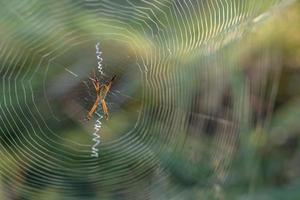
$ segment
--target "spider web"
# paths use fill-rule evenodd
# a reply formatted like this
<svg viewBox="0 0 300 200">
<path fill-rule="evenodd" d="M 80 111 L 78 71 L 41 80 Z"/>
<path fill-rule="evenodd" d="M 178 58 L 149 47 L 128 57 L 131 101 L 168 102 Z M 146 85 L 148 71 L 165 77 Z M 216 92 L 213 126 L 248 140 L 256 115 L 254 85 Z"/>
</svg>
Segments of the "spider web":
<svg viewBox="0 0 300 200">
<path fill-rule="evenodd" d="M 0 111 L 1 155 L 0 166 L 1 182 L 0 189 L 4 199 L 42 199 L 48 196 L 67 199 L 85 198 L 130 199 L 183 199 L 187 197 L 198 199 L 208 194 L 222 195 L 222 183 L 232 174 L 231 165 L 238 150 L 238 143 L 248 144 L 243 131 L 250 126 L 266 126 L 271 113 L 267 110 L 251 113 L 251 96 L 262 97 L 263 103 L 272 107 L 276 91 L 279 69 L 276 65 L 276 54 L 268 49 L 263 49 L 252 66 L 245 66 L 239 49 L 256 27 L 275 12 L 292 2 L 278 0 L 256 1 L 215 0 L 211 1 L 185 0 L 129 0 L 43 1 L 31 0 L 1 2 L 1 40 L 0 60 L 1 88 Z M 103 57 L 103 70 L 106 76 L 97 75 L 101 83 L 108 81 L 114 75 L 118 76 L 107 99 L 111 118 L 102 125 L 99 158 L 90 158 L 90 151 L 92 144 L 91 135 L 94 121 L 82 122 L 95 98 L 95 92 L 89 78 L 97 66 L 95 45 L 99 41 Z M 260 45 L 254 40 L 247 43 L 249 47 Z M 261 77 L 257 81 L 253 74 L 258 72 Z M 101 113 L 100 106 L 97 112 Z M 246 70 L 241 70 L 242 65 Z"/>
</svg>

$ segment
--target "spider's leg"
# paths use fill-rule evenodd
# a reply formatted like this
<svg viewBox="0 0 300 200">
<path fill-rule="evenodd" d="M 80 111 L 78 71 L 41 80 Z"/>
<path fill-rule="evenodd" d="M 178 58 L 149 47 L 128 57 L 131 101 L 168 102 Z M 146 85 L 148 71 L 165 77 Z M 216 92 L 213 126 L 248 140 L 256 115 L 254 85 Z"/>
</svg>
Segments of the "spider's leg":
<svg viewBox="0 0 300 200">
<path fill-rule="evenodd" d="M 96 110 L 98 106 L 100 99 L 100 98 L 98 95 L 92 107 L 88 113 L 87 116 L 88 121 L 90 119 L 91 119 L 93 114 Z"/>
<path fill-rule="evenodd" d="M 110 82 L 113 82 L 116 77 L 116 75 L 114 75 L 111 80 Z"/>
<path fill-rule="evenodd" d="M 99 85 L 97 81 L 93 80 L 92 82 L 94 86 L 94 87 L 96 90 L 97 91 L 99 87 Z"/>
<path fill-rule="evenodd" d="M 106 103 L 104 99 L 102 99 L 101 102 L 102 107 L 105 119 L 107 120 L 109 115 L 108 113 L 108 109 Z"/>
</svg>

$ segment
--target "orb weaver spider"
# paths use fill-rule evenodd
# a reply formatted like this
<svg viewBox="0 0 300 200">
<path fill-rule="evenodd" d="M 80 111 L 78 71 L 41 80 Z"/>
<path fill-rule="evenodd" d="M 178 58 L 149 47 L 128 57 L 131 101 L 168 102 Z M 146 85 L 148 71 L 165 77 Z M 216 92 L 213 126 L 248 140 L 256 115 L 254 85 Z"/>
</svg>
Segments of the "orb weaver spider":
<svg viewBox="0 0 300 200">
<path fill-rule="evenodd" d="M 89 79 L 92 81 L 96 92 L 96 99 L 92 107 L 88 113 L 87 116 L 87 120 L 90 120 L 96 111 L 100 101 L 101 103 L 102 108 L 104 115 L 104 117 L 107 121 L 108 119 L 109 114 L 105 99 L 107 94 L 109 91 L 111 87 L 112 83 L 116 77 L 116 75 L 114 75 L 110 81 L 108 83 L 104 84 L 100 84 L 100 83 L 95 74 L 95 71 L 94 73 L 94 77 Z"/>
</svg>

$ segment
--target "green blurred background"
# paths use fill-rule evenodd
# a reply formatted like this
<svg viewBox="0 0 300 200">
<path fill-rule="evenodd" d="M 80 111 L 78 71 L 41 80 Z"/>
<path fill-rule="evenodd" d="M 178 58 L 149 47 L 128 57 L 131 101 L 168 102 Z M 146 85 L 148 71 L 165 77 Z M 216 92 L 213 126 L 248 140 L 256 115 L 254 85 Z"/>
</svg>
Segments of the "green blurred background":
<svg viewBox="0 0 300 200">
<path fill-rule="evenodd" d="M 204 1 L 178 0 L 146 1 L 138 0 L 40 1 L 36 0 L 12 1 L 0 0 L 0 6 L 0 200 L 43 199 L 47 200 L 66 199 L 147 199 L 151 200 L 162 199 L 300 199 L 300 158 L 299 131 L 300 103 L 299 99 L 300 47 L 300 1 L 278 0 L 220 0 Z M 84 120 L 95 99 L 95 91 L 89 77 L 93 77 L 93 70 L 101 83 L 105 83 L 114 75 L 118 75 L 106 99 L 110 115 L 109 120 L 101 120 L 99 151 L 99 158 L 91 157 L 95 122 L 103 113 L 100 105 L 91 121 Z M 97 60 L 95 46 L 99 41 L 100 45 L 104 75 L 97 72 Z"/>
</svg>

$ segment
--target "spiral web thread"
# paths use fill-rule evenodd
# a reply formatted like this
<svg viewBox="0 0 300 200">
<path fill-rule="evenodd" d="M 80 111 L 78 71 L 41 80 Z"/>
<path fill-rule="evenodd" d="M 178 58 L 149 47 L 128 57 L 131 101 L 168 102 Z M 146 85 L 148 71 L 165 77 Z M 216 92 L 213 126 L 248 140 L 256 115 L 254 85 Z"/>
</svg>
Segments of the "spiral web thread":
<svg viewBox="0 0 300 200">
<path fill-rule="evenodd" d="M 20 197 L 39 199 L 37 195 L 43 188 L 45 195 L 55 193 L 65 198 L 106 196 L 107 198 L 134 199 L 180 198 L 188 193 L 178 183 L 170 184 L 175 173 L 178 179 L 196 186 L 193 189 L 207 192 L 219 187 L 217 183 L 222 183 L 230 172 L 230 166 L 241 127 L 249 123 L 247 108 L 249 104 L 247 96 L 253 91 L 262 96 L 267 96 L 264 83 L 256 85 L 250 81 L 228 91 L 243 91 L 240 96 L 236 95 L 231 107 L 224 106 L 222 112 L 218 111 L 223 92 L 230 83 L 230 74 L 238 69 L 239 62 L 230 59 L 232 51 L 236 51 L 237 44 L 256 26 L 273 13 L 292 2 L 276 0 L 263 1 L 253 0 L 246 1 L 222 0 L 205 1 L 179 0 L 145 0 L 119 1 L 115 0 L 57 1 L 13 1 L 1 2 L 0 34 L 2 39 L 0 54 L 1 94 L 0 107 L 1 159 L 0 164 L 1 182 L 0 188 L 5 199 Z M 57 76 L 64 73 L 66 65 L 60 61 L 72 48 L 84 54 L 81 49 L 84 44 L 99 40 L 120 43 L 128 49 L 121 50 L 129 54 L 131 69 L 137 75 L 141 96 L 130 98 L 141 103 L 133 110 L 139 114 L 128 130 L 123 130 L 112 140 L 106 142 L 101 146 L 99 159 L 90 158 L 91 141 L 89 125 L 81 126 L 75 123 L 73 130 L 66 130 L 63 125 L 64 121 L 57 120 L 59 113 L 52 104 L 48 91 Z M 204 132 L 216 132 L 211 146 L 205 146 L 202 136 Z M 261 58 L 256 67 L 274 64 L 269 55 Z M 208 178 L 203 176 L 206 172 L 196 171 L 201 164 L 208 167 Z M 79 65 L 86 77 L 89 70 L 84 69 L 87 63 L 83 61 Z M 107 65 L 106 69 L 110 74 L 115 72 L 114 66 Z M 121 75 L 129 70 L 129 66 L 120 66 Z M 271 93 L 267 101 L 272 102 L 275 94 Z M 79 55 L 71 55 L 70 60 Z M 183 165 L 179 165 L 179 161 L 185 161 Z M 126 82 L 124 87 L 122 91 L 126 91 Z M 60 89 L 54 86 L 55 92 Z"/>
</svg>

